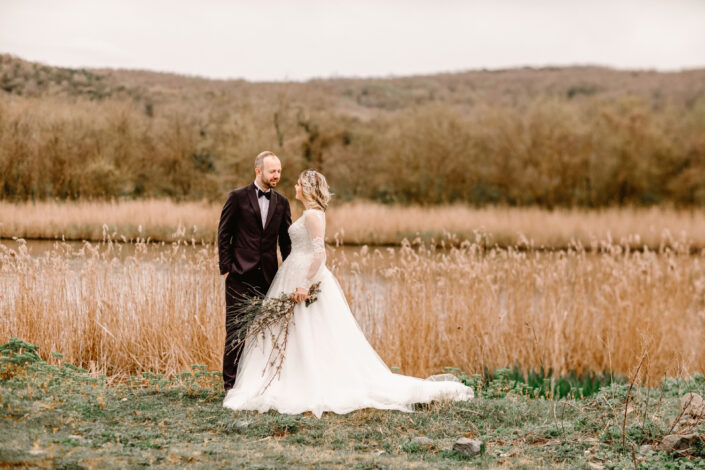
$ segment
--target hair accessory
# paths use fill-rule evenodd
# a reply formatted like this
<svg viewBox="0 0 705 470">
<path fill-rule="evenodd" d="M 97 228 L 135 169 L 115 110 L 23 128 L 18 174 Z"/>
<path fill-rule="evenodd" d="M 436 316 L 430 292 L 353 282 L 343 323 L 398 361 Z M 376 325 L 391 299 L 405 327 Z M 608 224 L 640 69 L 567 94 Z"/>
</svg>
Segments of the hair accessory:
<svg viewBox="0 0 705 470">
<path fill-rule="evenodd" d="M 303 174 L 303 178 L 305 179 L 307 183 L 311 183 L 311 184 L 315 183 L 316 175 L 316 171 L 314 170 L 305 170 Z"/>
</svg>

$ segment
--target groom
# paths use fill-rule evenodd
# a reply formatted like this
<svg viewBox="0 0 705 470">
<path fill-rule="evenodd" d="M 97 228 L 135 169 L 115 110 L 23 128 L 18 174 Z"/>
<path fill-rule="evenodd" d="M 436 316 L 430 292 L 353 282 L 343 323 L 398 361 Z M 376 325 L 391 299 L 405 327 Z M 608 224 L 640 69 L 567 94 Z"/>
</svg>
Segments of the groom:
<svg viewBox="0 0 705 470">
<path fill-rule="evenodd" d="M 255 171 L 256 177 L 254 183 L 231 191 L 222 210 L 218 231 L 219 266 L 221 274 L 227 275 L 225 280 L 226 300 L 226 338 L 231 338 L 230 318 L 236 313 L 232 311 L 242 299 L 242 295 L 252 295 L 254 289 L 263 294 L 266 293 L 278 268 L 277 251 L 277 241 L 281 251 L 282 258 L 286 259 L 291 250 L 291 242 L 288 232 L 291 221 L 290 205 L 286 197 L 274 191 L 281 175 L 281 162 L 275 154 L 269 151 L 264 151 L 255 158 Z M 226 341 L 223 363 L 223 373 L 224 387 L 226 392 L 234 386 L 243 343 L 233 349 Z"/>
</svg>

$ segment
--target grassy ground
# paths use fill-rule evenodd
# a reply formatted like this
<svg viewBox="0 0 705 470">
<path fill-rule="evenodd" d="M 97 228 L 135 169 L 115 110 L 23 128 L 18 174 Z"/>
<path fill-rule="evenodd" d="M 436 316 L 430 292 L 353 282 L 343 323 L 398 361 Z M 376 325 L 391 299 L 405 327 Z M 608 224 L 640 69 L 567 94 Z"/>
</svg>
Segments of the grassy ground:
<svg viewBox="0 0 705 470">
<path fill-rule="evenodd" d="M 686 390 L 705 391 L 705 381 L 700 375 L 688 381 L 666 379 L 658 390 L 634 387 L 624 421 L 628 383 L 615 383 L 584 399 L 533 398 L 517 392 L 520 388 L 503 374 L 481 387 L 473 378 L 479 398 L 465 403 L 441 403 L 419 406 L 415 413 L 364 410 L 341 416 L 327 413 L 319 420 L 309 414 L 292 416 L 275 413 L 234 412 L 223 409 L 220 375 L 195 365 L 190 371 L 168 379 L 146 373 L 118 386 L 107 387 L 103 377 L 94 377 L 68 364 L 53 366 L 40 360 L 30 345 L 16 341 L 0 347 L 0 468 L 134 468 L 153 466 L 160 468 L 459 468 L 463 467 L 504 468 L 600 468 L 623 468 L 637 465 L 641 468 L 705 468 L 703 448 L 692 449 L 689 456 L 678 458 L 659 452 L 639 453 L 639 446 L 655 441 L 668 431 L 670 421 L 678 414 L 678 397 Z M 470 459 L 452 451 L 453 442 L 466 434 L 485 442 L 485 453 Z M 420 434 L 429 437 L 435 444 L 425 449 L 409 442 Z"/>
</svg>

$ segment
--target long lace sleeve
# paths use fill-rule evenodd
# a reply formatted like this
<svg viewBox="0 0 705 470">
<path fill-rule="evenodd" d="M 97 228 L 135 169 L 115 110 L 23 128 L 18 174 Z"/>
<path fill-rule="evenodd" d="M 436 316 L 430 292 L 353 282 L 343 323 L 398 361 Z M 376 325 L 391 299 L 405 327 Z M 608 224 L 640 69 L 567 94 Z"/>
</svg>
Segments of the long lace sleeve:
<svg viewBox="0 0 705 470">
<path fill-rule="evenodd" d="M 308 211 L 304 213 L 304 222 L 313 246 L 313 256 L 306 277 L 298 287 L 308 290 L 313 283 L 313 279 L 325 261 L 326 257 L 324 237 L 324 233 L 325 229 L 324 224 L 323 213 L 318 211 Z"/>
</svg>

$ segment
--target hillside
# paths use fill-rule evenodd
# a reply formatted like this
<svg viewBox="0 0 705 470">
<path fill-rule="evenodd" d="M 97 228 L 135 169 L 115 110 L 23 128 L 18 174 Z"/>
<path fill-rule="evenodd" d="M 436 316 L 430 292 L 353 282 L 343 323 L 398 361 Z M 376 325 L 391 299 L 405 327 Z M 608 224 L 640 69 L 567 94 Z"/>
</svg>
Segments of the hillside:
<svg viewBox="0 0 705 470">
<path fill-rule="evenodd" d="M 668 73 L 649 71 L 620 71 L 601 67 L 528 68 L 378 79 L 341 78 L 295 82 L 255 83 L 242 80 L 217 80 L 146 71 L 59 68 L 25 61 L 9 55 L 0 55 L 0 197 L 5 199 L 52 198 L 169 197 L 178 199 L 221 198 L 226 190 L 251 178 L 251 160 L 261 149 L 269 148 L 284 158 L 286 187 L 302 168 L 313 166 L 327 173 L 339 197 L 426 203 L 465 201 L 475 204 L 504 203 L 515 205 L 578 206 L 671 203 L 696 206 L 705 202 L 705 96 L 705 69 Z"/>
</svg>

